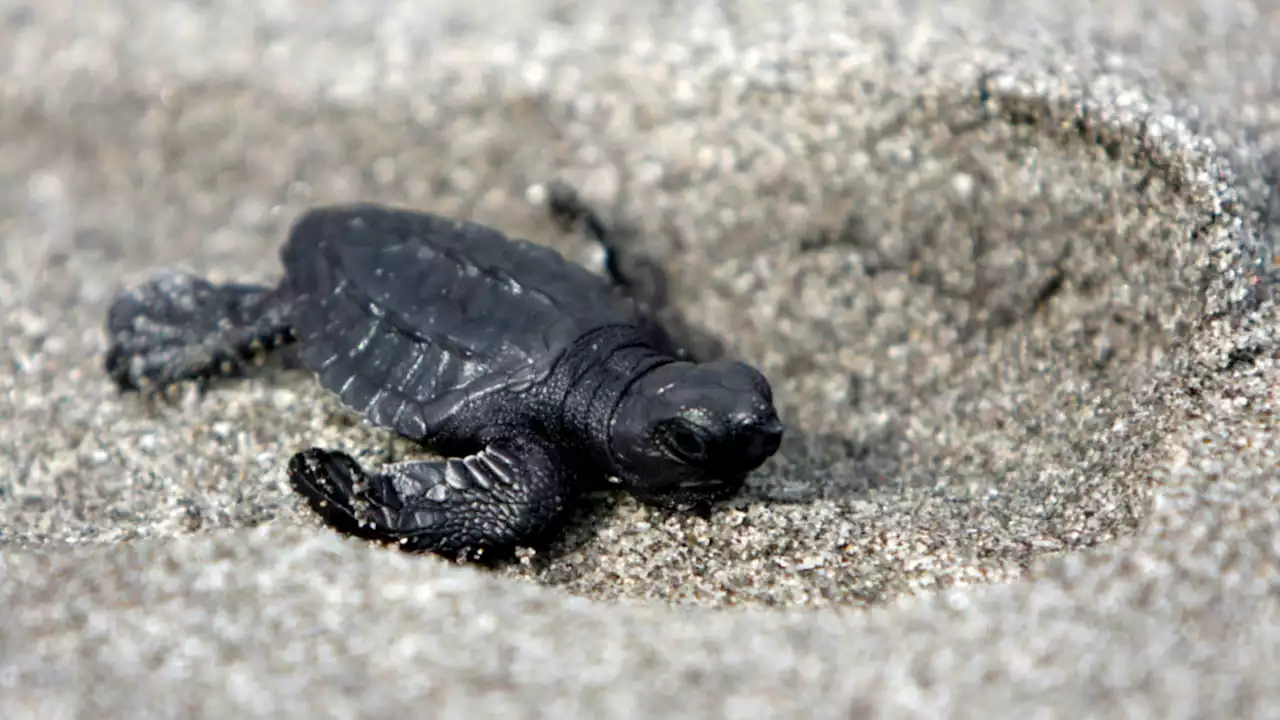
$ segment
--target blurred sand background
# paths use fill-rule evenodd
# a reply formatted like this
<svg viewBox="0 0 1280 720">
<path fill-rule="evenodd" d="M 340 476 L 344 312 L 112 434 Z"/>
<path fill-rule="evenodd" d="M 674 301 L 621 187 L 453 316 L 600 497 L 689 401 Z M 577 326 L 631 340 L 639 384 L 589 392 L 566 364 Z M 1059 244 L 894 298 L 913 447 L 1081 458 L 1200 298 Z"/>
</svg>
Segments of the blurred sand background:
<svg viewBox="0 0 1280 720">
<path fill-rule="evenodd" d="M 1280 4 L 1234 2 L 871 3 L 693 2 L 167 2 L 0 2 L 0 605 L 0 717 L 734 717 L 1275 717 L 1280 703 L 1280 430 L 1274 413 L 1280 376 L 1277 241 L 1280 230 Z M 710 519 L 672 517 L 614 496 L 586 506 L 557 547 L 492 572 L 345 540 L 319 526 L 288 490 L 282 466 L 302 446 L 339 447 L 377 463 L 389 442 L 346 413 L 307 376 L 278 365 L 157 412 L 114 392 L 100 372 L 105 308 L 118 289 L 173 265 L 225 280 L 273 281 L 287 224 L 313 203 L 367 199 L 468 216 L 592 261 L 585 241 L 557 230 L 533 201 L 548 179 L 572 181 L 669 271 L 678 307 L 770 376 L 791 433 L 745 495 Z"/>
</svg>

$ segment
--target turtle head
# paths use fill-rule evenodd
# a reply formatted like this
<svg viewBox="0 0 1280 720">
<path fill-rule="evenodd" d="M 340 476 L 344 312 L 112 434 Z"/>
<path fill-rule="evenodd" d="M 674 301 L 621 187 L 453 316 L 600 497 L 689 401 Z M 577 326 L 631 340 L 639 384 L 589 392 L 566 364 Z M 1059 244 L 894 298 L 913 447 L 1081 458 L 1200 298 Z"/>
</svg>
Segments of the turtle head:
<svg viewBox="0 0 1280 720">
<path fill-rule="evenodd" d="M 674 362 L 656 367 L 634 382 L 623 397 L 614 416 L 610 441 L 617 476 L 631 493 L 644 502 L 676 510 L 705 512 L 712 502 L 734 495 L 742 486 L 747 475 L 776 453 L 784 431 L 775 411 L 770 384 L 755 368 L 737 361 L 721 360 L 709 363 Z"/>
</svg>

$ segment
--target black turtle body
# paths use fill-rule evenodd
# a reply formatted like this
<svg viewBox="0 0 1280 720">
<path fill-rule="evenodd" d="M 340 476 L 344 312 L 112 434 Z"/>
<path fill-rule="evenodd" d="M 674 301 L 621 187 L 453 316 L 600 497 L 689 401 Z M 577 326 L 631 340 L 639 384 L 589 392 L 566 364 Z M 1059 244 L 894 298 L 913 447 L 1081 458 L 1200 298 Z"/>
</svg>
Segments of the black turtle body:
<svg viewBox="0 0 1280 720">
<path fill-rule="evenodd" d="M 610 476 L 643 500 L 671 508 L 699 509 L 738 490 L 746 475 L 776 452 L 782 433 L 767 380 L 746 364 L 730 361 L 694 362 L 652 316 L 653 304 L 622 290 L 632 285 L 618 267 L 616 250 L 600 222 L 561 185 L 553 197 L 553 211 L 565 218 L 583 217 L 606 251 L 609 281 L 543 247 L 474 223 L 370 204 L 315 208 L 297 219 L 281 252 L 284 276 L 275 288 L 236 284 L 220 285 L 172 271 L 120 296 L 109 310 L 106 370 L 122 389 L 136 390 L 239 373 L 244 358 L 295 341 L 303 364 L 348 407 L 374 424 L 414 440 L 445 459 L 404 462 L 370 474 L 343 452 L 314 448 L 295 454 L 288 466 L 292 485 L 329 524 L 350 534 L 399 543 L 409 549 L 473 557 L 540 541 L 555 529 L 574 493 Z"/>
<path fill-rule="evenodd" d="M 595 355 L 620 342 L 662 344 L 666 338 L 642 332 L 639 307 L 582 267 L 568 262 L 551 249 L 521 240 L 510 240 L 488 227 L 436 217 L 367 206 L 313 210 L 298 222 L 282 254 L 293 311 L 291 317 L 304 364 L 349 407 L 374 423 L 415 440 L 474 437 L 499 418 L 492 410 L 495 392 L 505 397 L 497 406 L 541 417 L 569 388 L 545 383 L 557 363 L 578 340 L 596 343 Z"/>
</svg>

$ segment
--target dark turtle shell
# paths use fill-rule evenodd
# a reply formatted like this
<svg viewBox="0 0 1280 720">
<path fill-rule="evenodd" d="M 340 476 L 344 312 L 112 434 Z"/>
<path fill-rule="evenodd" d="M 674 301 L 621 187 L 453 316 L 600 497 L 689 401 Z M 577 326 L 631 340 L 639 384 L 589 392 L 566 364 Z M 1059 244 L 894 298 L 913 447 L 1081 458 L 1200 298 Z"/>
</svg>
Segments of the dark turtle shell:
<svg viewBox="0 0 1280 720">
<path fill-rule="evenodd" d="M 515 384 L 532 384 L 545 376 L 560 353 L 587 331 L 610 324 L 636 324 L 640 319 L 637 307 L 607 281 L 550 249 L 474 223 L 370 204 L 317 208 L 304 214 L 295 223 L 281 253 L 302 362 L 351 409 L 365 414 L 371 423 L 419 439 L 427 429 L 422 418 L 448 415 L 448 407 Z"/>
</svg>

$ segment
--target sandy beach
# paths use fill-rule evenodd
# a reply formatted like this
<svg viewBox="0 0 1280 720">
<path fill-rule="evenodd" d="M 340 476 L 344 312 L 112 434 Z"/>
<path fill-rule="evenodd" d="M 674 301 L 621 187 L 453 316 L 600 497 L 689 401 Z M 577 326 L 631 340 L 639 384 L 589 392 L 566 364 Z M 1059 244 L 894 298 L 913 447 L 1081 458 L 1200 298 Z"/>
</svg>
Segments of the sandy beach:
<svg viewBox="0 0 1280 720">
<path fill-rule="evenodd" d="M 1280 704 L 1280 193 L 1280 5 L 1273 3 L 790 3 L 456 2 L 208 3 L 51 0 L 0 6 L 0 606 L 0 718 L 203 717 L 465 718 L 1270 717 Z M 360 423 L 310 377 L 281 361 L 158 408 L 116 392 L 102 372 L 106 307 L 117 292 L 171 266 L 223 280 L 274 282 L 288 225 L 309 206 L 362 199 L 468 217 L 595 263 L 587 240 L 557 227 L 537 202 L 547 181 L 567 180 L 665 268 L 682 315 L 769 375 L 788 434 L 779 454 L 710 519 L 672 515 L 619 495 L 593 498 L 553 547 L 497 569 L 472 568 L 341 537 L 323 527 L 288 488 L 284 463 L 304 446 L 338 447 L 370 463 L 418 451 Z"/>
</svg>

